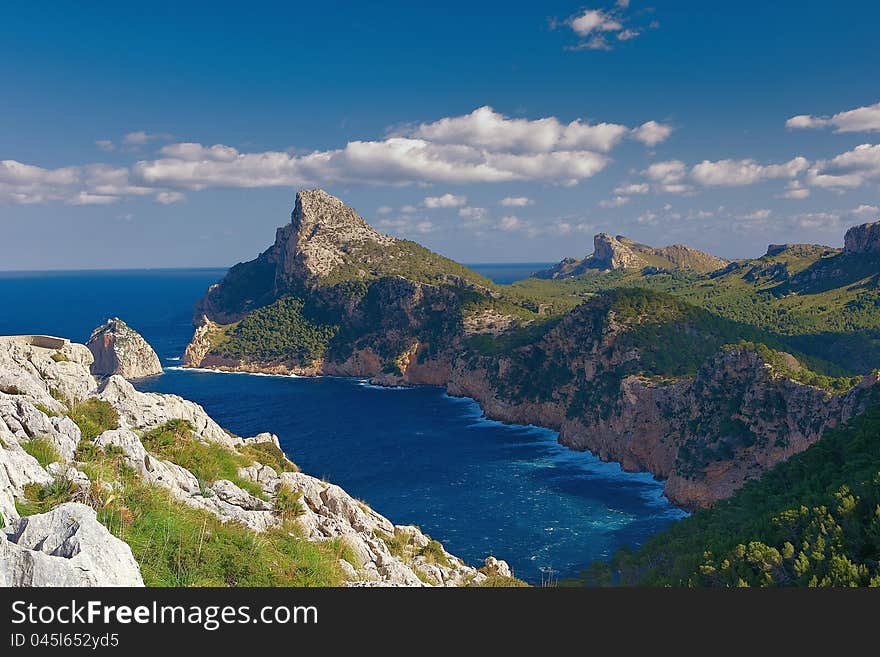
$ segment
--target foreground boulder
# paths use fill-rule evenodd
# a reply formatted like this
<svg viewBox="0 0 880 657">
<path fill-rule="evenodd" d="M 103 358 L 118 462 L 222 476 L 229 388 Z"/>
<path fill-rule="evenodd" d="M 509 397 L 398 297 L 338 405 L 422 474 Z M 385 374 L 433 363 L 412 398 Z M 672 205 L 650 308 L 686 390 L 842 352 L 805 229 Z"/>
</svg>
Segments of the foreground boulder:
<svg viewBox="0 0 880 657">
<path fill-rule="evenodd" d="M 161 363 L 156 353 L 143 337 L 119 318 L 112 318 L 93 331 L 87 345 L 94 358 L 91 368 L 92 374 L 102 377 L 120 375 L 128 379 L 151 376 L 163 373 Z"/>
<path fill-rule="evenodd" d="M 95 511 L 84 504 L 66 502 L 47 513 L 20 518 L 0 532 L 0 586 L 144 586 L 139 568 L 128 545 L 114 536 L 97 520 Z"/>
</svg>

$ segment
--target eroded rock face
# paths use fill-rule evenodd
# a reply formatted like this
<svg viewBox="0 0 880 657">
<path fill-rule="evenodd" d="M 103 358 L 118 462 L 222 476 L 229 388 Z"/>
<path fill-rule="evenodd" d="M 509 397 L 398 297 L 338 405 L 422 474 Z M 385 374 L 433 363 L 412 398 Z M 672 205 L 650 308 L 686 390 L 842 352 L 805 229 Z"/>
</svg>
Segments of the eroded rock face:
<svg viewBox="0 0 880 657">
<path fill-rule="evenodd" d="M 393 245 L 395 238 L 380 234 L 352 209 L 347 206 L 339 199 L 320 189 L 298 191 L 291 219 L 291 223 L 278 229 L 272 258 L 279 266 L 276 276 L 276 287 L 284 287 L 291 281 L 309 280 L 330 274 L 333 270 L 349 261 L 348 250 L 368 242 L 380 247 Z"/>
<path fill-rule="evenodd" d="M 845 248 L 845 253 L 852 254 L 880 253 L 880 221 L 879 221 L 852 227 L 846 231 L 844 240 Z"/>
<path fill-rule="evenodd" d="M 594 252 L 591 259 L 593 268 L 614 270 L 632 268 L 638 268 L 643 262 L 635 252 L 622 242 L 610 234 L 600 233 L 594 236 Z"/>
<path fill-rule="evenodd" d="M 91 368 L 92 374 L 102 377 L 117 375 L 130 379 L 142 378 L 163 373 L 161 363 L 156 353 L 143 337 L 119 318 L 112 318 L 93 331 L 87 345 L 94 358 Z"/>
<path fill-rule="evenodd" d="M 139 392 L 123 377 L 114 375 L 104 382 L 97 397 L 108 402 L 118 410 L 120 417 L 120 421 L 124 428 L 142 430 L 150 430 L 172 419 L 182 419 L 189 422 L 198 436 L 204 440 L 234 447 L 238 441 L 225 432 L 205 411 L 200 405 L 175 395 Z"/>
<path fill-rule="evenodd" d="M 0 586 L 144 586 L 140 570 L 128 545 L 114 536 L 97 520 L 95 511 L 86 505 L 75 503 L 65 503 L 46 513 L 22 518 L 10 524 L 0 534 Z"/>
</svg>

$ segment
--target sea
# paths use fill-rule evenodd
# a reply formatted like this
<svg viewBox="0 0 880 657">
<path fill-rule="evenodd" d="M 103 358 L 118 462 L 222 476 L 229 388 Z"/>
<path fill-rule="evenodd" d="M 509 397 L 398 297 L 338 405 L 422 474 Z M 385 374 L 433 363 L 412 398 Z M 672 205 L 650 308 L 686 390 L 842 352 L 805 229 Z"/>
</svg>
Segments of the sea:
<svg viewBox="0 0 880 657">
<path fill-rule="evenodd" d="M 602 462 L 588 452 L 575 452 L 558 444 L 556 431 L 533 426 L 511 425 L 486 419 L 474 400 L 450 397 L 440 387 L 382 388 L 354 378 L 310 378 L 182 370 L 181 355 L 192 334 L 192 307 L 209 285 L 223 277 L 225 269 L 166 269 L 111 271 L 0 272 L 0 335 L 46 333 L 85 343 L 92 329 L 113 315 L 124 319 L 153 345 L 165 368 L 164 374 L 135 382 L 140 390 L 177 394 L 200 403 L 221 425 L 244 437 L 265 431 L 277 434 L 286 453 L 307 473 L 334 482 L 398 524 L 415 524 L 473 566 L 490 554 L 508 561 L 516 575 L 534 584 L 576 577 L 595 560 L 607 560 L 622 546 L 635 547 L 685 514 L 662 497 L 662 484 L 645 473 L 624 473 L 617 464 Z M 550 265 L 546 263 L 470 265 L 498 283 L 509 283 Z"/>
</svg>

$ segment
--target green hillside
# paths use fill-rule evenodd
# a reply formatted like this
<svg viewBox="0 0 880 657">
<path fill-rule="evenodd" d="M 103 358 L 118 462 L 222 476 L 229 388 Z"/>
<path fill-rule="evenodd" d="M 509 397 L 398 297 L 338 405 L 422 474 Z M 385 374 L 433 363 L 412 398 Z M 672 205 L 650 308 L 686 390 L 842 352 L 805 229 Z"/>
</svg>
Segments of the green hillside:
<svg viewBox="0 0 880 657">
<path fill-rule="evenodd" d="M 820 441 L 744 486 L 734 496 L 673 525 L 636 551 L 620 551 L 609 564 L 595 564 L 584 576 L 583 582 L 592 585 L 612 584 L 666 586 L 880 586 L 880 407 L 876 404 L 848 424 L 827 432 Z"/>
</svg>

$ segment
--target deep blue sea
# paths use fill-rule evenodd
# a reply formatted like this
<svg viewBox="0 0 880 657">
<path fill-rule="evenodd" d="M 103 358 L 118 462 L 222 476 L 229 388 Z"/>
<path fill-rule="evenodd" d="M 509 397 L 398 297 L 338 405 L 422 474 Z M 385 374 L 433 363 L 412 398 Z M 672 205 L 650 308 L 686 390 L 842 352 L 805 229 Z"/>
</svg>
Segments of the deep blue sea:
<svg viewBox="0 0 880 657">
<path fill-rule="evenodd" d="M 509 561 L 518 577 L 540 583 L 543 569 L 553 569 L 555 578 L 573 576 L 595 559 L 605 559 L 623 545 L 634 546 L 684 514 L 661 497 L 661 485 L 646 474 L 623 473 L 616 464 L 603 463 L 588 453 L 573 452 L 557 444 L 555 432 L 535 427 L 506 425 L 483 419 L 478 405 L 471 400 L 450 398 L 439 388 L 382 389 L 354 379 L 324 378 L 315 379 L 179 370 L 179 358 L 192 333 L 191 312 L 194 303 L 225 271 L 221 269 L 182 270 L 0 273 L 0 334 L 49 333 L 85 342 L 92 328 L 116 314 L 140 331 L 158 352 L 167 370 L 163 375 L 138 382 L 139 389 L 179 394 L 202 404 L 220 424 L 243 436 L 265 431 L 277 433 L 286 452 L 308 473 L 337 483 L 399 524 L 416 524 L 473 565 L 490 553 Z M 541 263 L 522 265 L 476 265 L 475 269 L 499 282 L 513 281 L 547 265 Z"/>
</svg>

